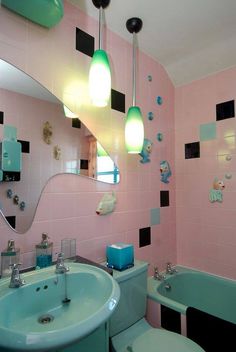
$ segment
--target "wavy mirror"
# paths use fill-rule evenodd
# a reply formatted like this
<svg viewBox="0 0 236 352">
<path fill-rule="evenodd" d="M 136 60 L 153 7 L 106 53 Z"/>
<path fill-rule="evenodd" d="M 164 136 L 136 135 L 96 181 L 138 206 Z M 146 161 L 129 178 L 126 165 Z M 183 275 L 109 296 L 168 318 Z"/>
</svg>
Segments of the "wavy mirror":
<svg viewBox="0 0 236 352">
<path fill-rule="evenodd" d="M 54 175 L 62 173 L 69 173 L 86 176 L 103 182 L 114 183 L 119 182 L 119 170 L 110 157 L 82 122 L 50 92 L 26 74 L 3 60 L 0 60 L 0 198 L 0 211 L 8 223 L 16 232 L 23 233 L 27 231 L 32 223 L 41 192 L 48 180 Z"/>
</svg>

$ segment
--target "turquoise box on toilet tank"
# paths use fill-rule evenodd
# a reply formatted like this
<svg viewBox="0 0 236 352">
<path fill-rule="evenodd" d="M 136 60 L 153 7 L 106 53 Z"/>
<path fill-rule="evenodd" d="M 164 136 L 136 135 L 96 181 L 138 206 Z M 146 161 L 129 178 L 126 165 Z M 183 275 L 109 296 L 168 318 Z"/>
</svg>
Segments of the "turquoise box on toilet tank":
<svg viewBox="0 0 236 352">
<path fill-rule="evenodd" d="M 107 260 L 107 266 L 118 270 L 124 270 L 133 266 L 134 262 L 134 253 L 133 244 L 117 243 L 107 246 L 106 252 Z"/>
</svg>

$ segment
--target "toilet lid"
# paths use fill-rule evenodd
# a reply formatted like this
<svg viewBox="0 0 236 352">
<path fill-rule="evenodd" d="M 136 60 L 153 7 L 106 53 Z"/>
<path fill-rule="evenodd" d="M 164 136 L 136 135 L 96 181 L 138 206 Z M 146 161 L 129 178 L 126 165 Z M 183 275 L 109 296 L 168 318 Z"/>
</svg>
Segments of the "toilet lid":
<svg viewBox="0 0 236 352">
<path fill-rule="evenodd" d="M 141 335 L 133 342 L 132 347 L 132 352 L 191 352 L 204 352 L 204 350 L 193 341 L 179 334 L 164 330 L 158 329 L 151 329 Z"/>
</svg>

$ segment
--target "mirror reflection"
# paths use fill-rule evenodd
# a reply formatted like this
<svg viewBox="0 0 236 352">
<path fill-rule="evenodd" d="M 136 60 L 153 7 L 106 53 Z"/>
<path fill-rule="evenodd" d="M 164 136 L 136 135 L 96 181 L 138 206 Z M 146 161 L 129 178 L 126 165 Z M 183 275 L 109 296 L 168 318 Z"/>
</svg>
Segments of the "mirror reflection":
<svg viewBox="0 0 236 352">
<path fill-rule="evenodd" d="M 11 227 L 20 233 L 24 233 L 31 226 L 41 192 L 50 177 L 62 173 L 69 173 L 91 177 L 97 180 L 110 183 L 119 183 L 119 170 L 107 153 L 96 139 L 80 120 L 54 96 L 37 82 L 23 72 L 4 61 L 0 59 L 0 198 L 0 206 L 1 212 Z"/>
</svg>

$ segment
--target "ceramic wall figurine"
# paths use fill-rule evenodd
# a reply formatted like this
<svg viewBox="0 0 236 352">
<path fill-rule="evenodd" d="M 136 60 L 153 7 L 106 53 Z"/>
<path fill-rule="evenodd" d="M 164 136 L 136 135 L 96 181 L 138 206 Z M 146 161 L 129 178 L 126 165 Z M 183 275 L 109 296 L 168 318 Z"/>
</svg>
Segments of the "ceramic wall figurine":
<svg viewBox="0 0 236 352">
<path fill-rule="evenodd" d="M 167 184 L 168 182 L 169 184 L 169 178 L 172 174 L 170 166 L 168 162 L 169 161 L 164 160 L 160 162 L 161 181 L 162 182 Z"/>
<path fill-rule="evenodd" d="M 224 182 L 222 180 L 218 180 L 218 178 L 215 178 L 213 184 L 213 188 L 210 190 L 209 195 L 209 199 L 212 203 L 217 201 L 218 202 L 222 202 L 223 200 L 223 195 L 222 191 L 225 187 Z"/>
<path fill-rule="evenodd" d="M 46 144 L 51 144 L 51 140 L 52 136 L 53 133 L 51 124 L 47 121 L 46 121 L 43 126 L 43 139 Z"/>
<path fill-rule="evenodd" d="M 110 213 L 114 211 L 116 202 L 116 197 L 114 192 L 105 194 L 99 203 L 99 204 L 97 208 L 96 213 L 99 215 L 105 215 Z"/>
<path fill-rule="evenodd" d="M 150 162 L 150 158 L 149 157 L 152 150 L 152 144 L 153 144 L 149 139 L 145 138 L 144 139 L 143 147 L 141 153 L 138 154 L 143 158 L 140 161 L 141 163 L 145 163 Z"/>
</svg>

